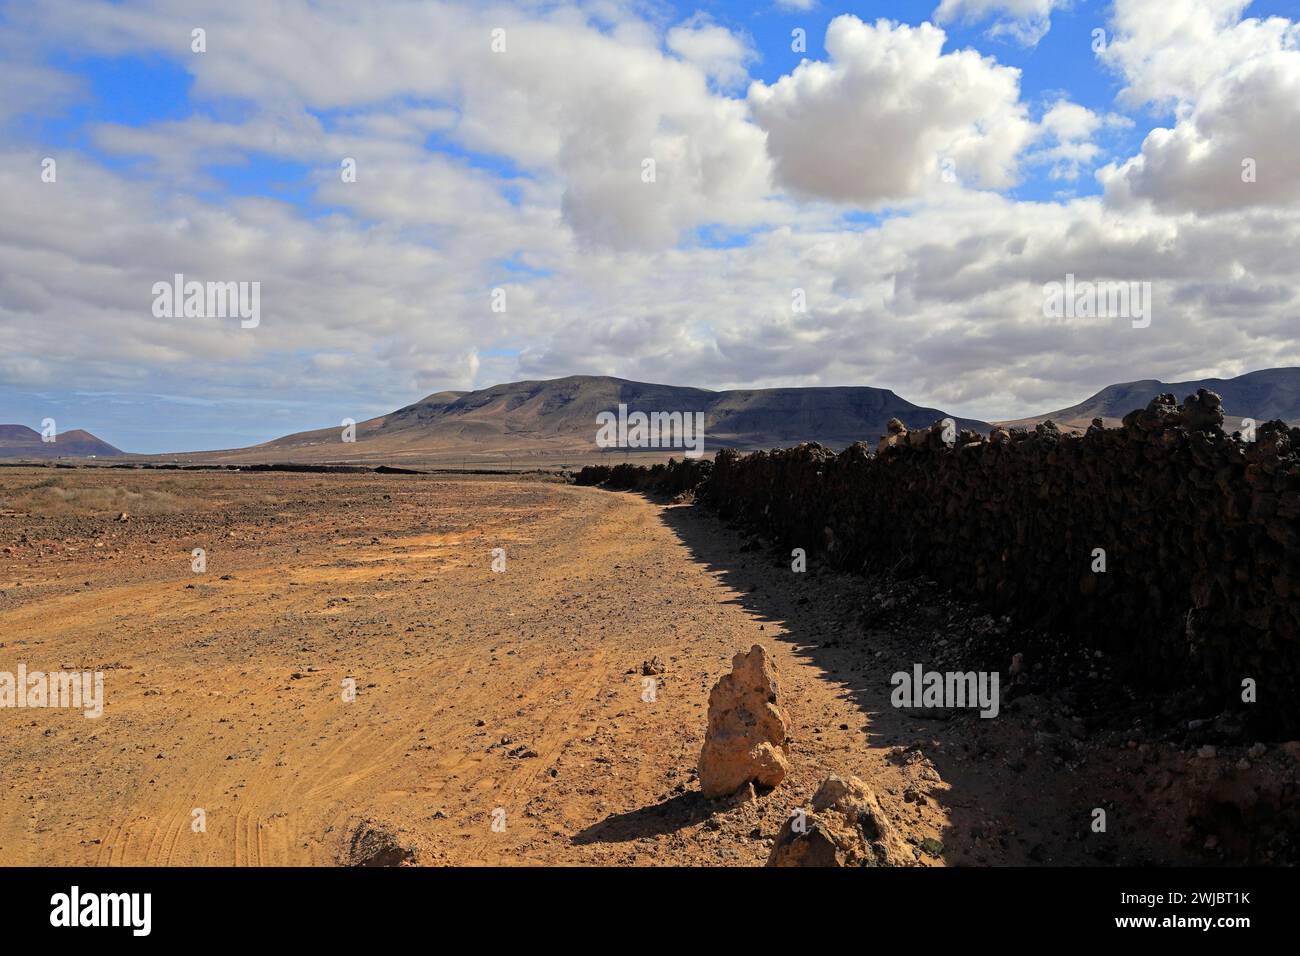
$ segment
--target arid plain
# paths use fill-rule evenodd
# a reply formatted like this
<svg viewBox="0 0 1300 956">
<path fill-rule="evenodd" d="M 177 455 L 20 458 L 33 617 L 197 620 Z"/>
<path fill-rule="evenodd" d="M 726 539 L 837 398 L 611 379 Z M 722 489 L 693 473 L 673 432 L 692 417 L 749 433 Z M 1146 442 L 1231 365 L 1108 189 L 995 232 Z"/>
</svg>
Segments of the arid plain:
<svg viewBox="0 0 1300 956">
<path fill-rule="evenodd" d="M 0 469 L 0 670 L 102 670 L 106 678 L 103 716 L 49 708 L 0 710 L 0 864 L 763 864 L 779 827 L 829 774 L 855 774 L 870 785 L 913 849 L 916 865 L 1186 861 L 1201 852 L 1195 798 L 1212 780 L 1212 768 L 1157 744 L 1134 751 L 1120 732 L 1048 733 L 1069 711 L 1046 699 L 1014 699 L 1000 720 L 918 720 L 890 707 L 888 675 L 951 636 L 989 625 L 986 617 L 920 590 L 892 596 L 903 616 L 871 612 L 873 582 L 810 570 L 802 574 L 699 507 L 569 484 L 557 476 L 266 474 L 25 467 Z M 776 665 L 791 736 L 791 775 L 774 791 L 744 800 L 706 801 L 695 777 L 711 688 L 740 650 L 761 642 Z M 1119 810 L 1112 837 L 1084 839 L 1097 794 Z M 1293 774 L 1293 760 L 1275 751 L 1260 765 Z M 643 663 L 663 662 L 648 701 Z M 192 553 L 204 549 L 207 570 L 194 571 Z"/>
</svg>

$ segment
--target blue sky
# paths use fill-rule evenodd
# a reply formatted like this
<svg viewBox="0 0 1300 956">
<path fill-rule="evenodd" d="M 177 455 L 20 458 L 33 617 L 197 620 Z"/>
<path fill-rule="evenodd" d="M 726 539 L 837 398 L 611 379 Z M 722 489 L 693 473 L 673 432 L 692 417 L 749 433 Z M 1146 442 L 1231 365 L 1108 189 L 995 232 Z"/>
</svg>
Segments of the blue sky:
<svg viewBox="0 0 1300 956">
<path fill-rule="evenodd" d="M 987 418 L 1045 411 L 1124 379 L 1229 374 L 1294 360 L 1292 279 L 1271 251 L 1289 240 L 1294 182 L 1277 170 L 1286 160 L 1298 5 L 1266 0 L 1170 0 L 1169 4 L 980 0 L 784 6 L 775 3 L 613 4 L 286 4 L 274 22 L 257 2 L 53 2 L 0 6 L 0 77 L 14 97 L 1 114 L 9 202 L 0 302 L 0 420 L 35 424 L 48 415 L 136 452 L 235 446 L 390 410 L 432 391 L 561 374 L 600 373 L 707 387 L 872 384 L 955 413 Z M 1140 340 L 1120 327 L 1051 329 L 1034 310 L 1043 284 L 1068 272 L 1154 280 L 1168 318 Z M 177 271 L 202 280 L 259 281 L 268 315 L 258 328 L 157 320 L 148 289 Z M 1259 154 L 1265 175 L 1253 192 L 1232 181 L 1241 156 Z M 1270 116 L 1232 115 L 1223 104 L 1245 90 Z M 44 184 L 31 173 L 44 156 L 58 159 L 59 181 Z M 361 178 L 349 185 L 337 174 L 342 157 L 357 157 Z M 1215 254 L 1214 238 L 1240 235 L 1247 246 Z M 793 288 L 808 291 L 808 312 L 790 314 Z M 924 23 L 944 30 L 942 49 L 928 48 Z M 497 27 L 511 40 L 498 57 L 487 45 Z M 487 307 L 494 289 L 509 293 L 508 312 Z M 650 157 L 662 174 L 648 185 L 637 174 Z M 194 25 L 207 30 L 204 53 L 189 48 Z M 793 29 L 806 31 L 807 53 L 791 51 Z"/>
</svg>

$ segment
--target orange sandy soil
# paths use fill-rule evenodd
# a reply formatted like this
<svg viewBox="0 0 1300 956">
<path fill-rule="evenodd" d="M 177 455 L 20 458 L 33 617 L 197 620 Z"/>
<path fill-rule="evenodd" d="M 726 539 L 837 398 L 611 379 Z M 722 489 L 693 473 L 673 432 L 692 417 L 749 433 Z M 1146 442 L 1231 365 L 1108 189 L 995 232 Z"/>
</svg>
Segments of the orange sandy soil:
<svg viewBox="0 0 1300 956">
<path fill-rule="evenodd" d="M 762 864 L 781 822 L 831 773 L 860 775 L 911 840 L 919 864 L 1087 863 L 1105 842 L 1113 853 L 1173 862 L 1175 831 L 1147 797 L 1134 796 L 1106 836 L 1088 838 L 1089 810 L 1142 792 L 1142 759 L 1122 752 L 1092 771 L 1067 772 L 1045 754 L 1012 772 L 1001 757 L 1035 736 L 1026 716 L 920 722 L 888 707 L 888 674 L 911 662 L 888 638 L 847 624 L 861 581 L 816 572 L 796 576 L 768 556 L 740 553 L 738 537 L 700 509 L 537 478 L 114 472 L 0 468 L 0 670 L 96 669 L 105 671 L 105 712 L 97 721 L 66 710 L 0 709 L 0 864 L 325 865 L 358 861 L 356 846 L 384 833 L 418 864 Z M 706 723 L 708 693 L 734 653 L 762 642 L 775 658 L 792 738 L 790 777 L 774 791 L 738 805 L 703 800 L 693 773 Z M 643 702 L 641 664 L 657 655 L 667 664 L 654 703 Z M 207 572 L 191 572 L 191 550 L 207 549 Z M 492 548 L 506 548 L 506 572 L 492 572 Z M 356 701 L 341 699 L 344 679 L 356 680 Z M 192 831 L 195 808 L 206 814 L 206 832 Z M 496 808 L 506 811 L 503 832 L 491 828 Z"/>
</svg>

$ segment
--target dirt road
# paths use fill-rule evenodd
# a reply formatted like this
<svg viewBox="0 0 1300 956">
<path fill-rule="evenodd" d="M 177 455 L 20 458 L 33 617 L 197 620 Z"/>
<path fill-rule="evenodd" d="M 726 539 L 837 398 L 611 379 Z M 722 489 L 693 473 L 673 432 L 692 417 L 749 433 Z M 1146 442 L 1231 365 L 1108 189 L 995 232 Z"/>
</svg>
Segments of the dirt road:
<svg viewBox="0 0 1300 956">
<path fill-rule="evenodd" d="M 90 669 L 106 674 L 103 717 L 56 709 L 0 709 L 0 863 L 274 865 L 407 860 L 423 864 L 761 864 L 780 825 L 828 773 L 855 773 L 870 784 L 915 845 L 918 863 L 1088 862 L 1101 844 L 1081 841 L 1097 796 L 1080 782 L 1127 772 L 1122 757 L 1090 778 L 1064 772 L 1049 756 L 1011 771 L 989 751 L 1009 751 L 1035 730 L 1016 720 L 934 723 L 909 719 L 888 706 L 887 674 L 910 658 L 887 640 L 848 623 L 861 583 L 813 572 L 797 576 L 769 556 L 741 553 L 737 536 L 697 509 L 545 480 L 356 475 L 159 474 L 6 470 L 0 481 L 0 671 Z M 703 800 L 694 777 L 710 689 L 735 652 L 763 642 L 776 661 L 792 735 L 792 775 L 776 791 L 739 807 Z M 1130 849 L 1161 842 L 1150 821 L 1123 822 Z M 649 694 L 641 664 L 657 655 L 667 666 Z M 206 571 L 193 571 L 194 549 L 205 550 Z"/>
</svg>

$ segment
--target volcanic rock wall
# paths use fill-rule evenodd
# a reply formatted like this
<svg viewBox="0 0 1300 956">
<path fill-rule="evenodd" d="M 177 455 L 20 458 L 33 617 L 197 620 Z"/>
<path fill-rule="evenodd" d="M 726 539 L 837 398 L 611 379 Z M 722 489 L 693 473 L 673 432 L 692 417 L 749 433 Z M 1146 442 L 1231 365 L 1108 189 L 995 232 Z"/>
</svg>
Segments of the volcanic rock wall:
<svg viewBox="0 0 1300 956">
<path fill-rule="evenodd" d="M 706 480 L 711 472 L 713 463 L 703 459 L 670 460 L 667 464 L 660 463 L 650 467 L 640 466 L 629 463 L 620 463 L 612 466 L 602 465 L 585 465 L 575 477 L 575 485 L 604 485 L 612 489 L 651 491 L 663 494 L 676 494 L 696 487 Z"/>
<path fill-rule="evenodd" d="M 911 434 L 896 420 L 874 454 L 861 442 L 837 454 L 815 444 L 746 455 L 721 450 L 696 496 L 724 515 L 751 523 L 785 547 L 799 547 L 836 567 L 854 571 L 897 567 L 928 576 L 1029 626 L 1040 626 L 1119 653 L 1157 686 L 1190 681 L 1220 703 L 1240 703 L 1244 679 L 1256 682 L 1260 713 L 1287 731 L 1300 730 L 1300 431 L 1277 421 L 1259 425 L 1253 441 L 1223 433 L 1218 396 L 1202 391 L 1179 407 L 1172 395 L 1162 396 L 1112 430 L 1095 423 L 1084 435 L 1063 435 L 1049 422 L 1026 434 L 994 429 L 988 437 L 940 424 Z"/>
</svg>

